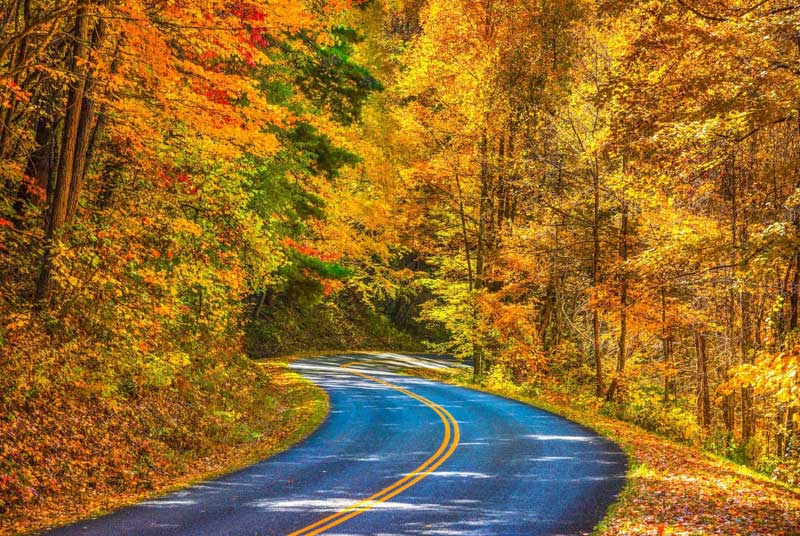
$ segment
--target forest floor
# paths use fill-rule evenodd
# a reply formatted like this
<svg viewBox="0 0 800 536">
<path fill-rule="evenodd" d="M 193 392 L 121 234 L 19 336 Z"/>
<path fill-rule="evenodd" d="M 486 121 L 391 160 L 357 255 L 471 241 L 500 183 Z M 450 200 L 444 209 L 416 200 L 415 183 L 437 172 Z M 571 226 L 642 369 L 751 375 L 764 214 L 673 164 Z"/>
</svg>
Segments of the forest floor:
<svg viewBox="0 0 800 536">
<path fill-rule="evenodd" d="M 599 536 L 644 535 L 722 535 L 779 536 L 800 535 L 800 490 L 790 488 L 739 465 L 656 435 L 632 424 L 570 407 L 567 401 L 553 396 L 529 397 L 511 388 L 478 386 L 470 381 L 471 374 L 414 369 L 405 371 L 410 374 L 495 394 L 520 401 L 560 415 L 591 428 L 620 445 L 629 457 L 628 481 L 619 498 L 594 533 Z"/>
<path fill-rule="evenodd" d="M 258 398 L 271 401 L 260 412 L 256 406 L 242 409 L 248 414 L 248 421 L 258 421 L 259 430 L 253 432 L 249 439 L 235 442 L 228 438 L 220 437 L 216 444 L 211 443 L 201 450 L 188 450 L 177 463 L 169 464 L 165 469 L 149 473 L 146 489 L 126 487 L 117 489 L 95 483 L 71 484 L 65 482 L 60 492 L 32 498 L 14 508 L 6 510 L 0 517 L 0 534 L 16 534 L 39 530 L 46 527 L 57 526 L 104 513 L 240 469 L 284 450 L 306 437 L 320 425 L 328 413 L 329 403 L 324 391 L 290 369 L 286 360 L 252 361 L 257 376 L 269 378 Z"/>
</svg>

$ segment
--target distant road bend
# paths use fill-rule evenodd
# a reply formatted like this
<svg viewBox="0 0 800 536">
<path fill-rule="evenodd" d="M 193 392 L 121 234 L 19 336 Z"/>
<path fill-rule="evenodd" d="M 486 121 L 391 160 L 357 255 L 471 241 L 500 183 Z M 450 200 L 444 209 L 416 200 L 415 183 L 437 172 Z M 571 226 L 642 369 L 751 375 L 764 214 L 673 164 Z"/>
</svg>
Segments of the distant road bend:
<svg viewBox="0 0 800 536">
<path fill-rule="evenodd" d="M 446 535 L 504 536 L 523 535 L 573 535 L 590 533 L 624 485 L 626 458 L 615 444 L 570 421 L 526 405 L 484 393 L 401 375 L 393 371 L 416 366 L 433 367 L 454 366 L 449 360 L 389 354 L 361 355 L 310 358 L 296 362 L 291 366 L 324 388 L 331 397 L 331 413 L 321 428 L 301 444 L 277 456 L 221 478 L 47 533 L 56 536 L 93 535 L 262 535 L 307 536 L 321 534 L 345 536 Z"/>
</svg>

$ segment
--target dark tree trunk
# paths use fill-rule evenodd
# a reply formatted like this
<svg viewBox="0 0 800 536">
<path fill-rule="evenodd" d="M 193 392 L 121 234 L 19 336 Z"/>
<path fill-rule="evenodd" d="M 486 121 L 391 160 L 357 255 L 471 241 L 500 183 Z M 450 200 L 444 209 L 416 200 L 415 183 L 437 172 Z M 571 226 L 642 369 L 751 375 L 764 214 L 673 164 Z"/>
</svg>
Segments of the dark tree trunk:
<svg viewBox="0 0 800 536">
<path fill-rule="evenodd" d="M 800 252 L 795 254 L 793 261 L 794 268 L 793 273 L 788 291 L 790 304 L 790 310 L 788 326 L 790 332 L 798 328 L 798 296 L 800 292 Z"/>
<path fill-rule="evenodd" d="M 664 370 L 664 402 L 668 401 L 672 390 L 671 381 L 671 374 L 669 370 L 671 366 L 672 356 L 672 336 L 671 331 L 667 323 L 667 313 L 666 292 L 663 287 L 661 290 L 661 301 L 662 347 Z"/>
<path fill-rule="evenodd" d="M 695 346 L 697 361 L 697 387 L 698 415 L 700 423 L 704 429 L 709 429 L 711 422 L 710 397 L 709 390 L 706 345 L 706 340 L 705 335 L 695 330 Z"/>
<path fill-rule="evenodd" d="M 479 213 L 475 278 L 474 290 L 482 290 L 485 286 L 486 260 L 488 245 L 490 241 L 487 237 L 488 227 L 492 217 L 490 207 L 490 187 L 489 183 L 490 179 L 488 156 L 488 136 L 487 131 L 488 117 L 487 115 L 481 137 L 480 152 L 480 170 L 481 190 L 479 204 Z M 473 338 L 473 373 L 476 377 L 481 375 L 484 371 L 484 358 L 483 349 L 479 341 Z M 478 314 L 473 303 L 473 316 Z"/>
<path fill-rule="evenodd" d="M 70 198 L 79 196 L 79 185 L 75 184 L 76 172 L 83 169 L 86 148 L 81 146 L 82 140 L 82 129 L 81 125 L 89 75 L 87 64 L 89 57 L 89 0 L 80 0 L 76 13 L 73 35 L 74 41 L 70 60 L 69 71 L 75 78 L 69 88 L 54 188 L 45 227 L 45 249 L 36 287 L 36 305 L 42 309 L 51 292 L 55 241 L 59 239 L 65 225 L 70 219 Z"/>
<path fill-rule="evenodd" d="M 53 122 L 49 118 L 41 117 L 37 119 L 35 131 L 35 149 L 29 154 L 25 170 L 26 182 L 19 187 L 14 205 L 14 212 L 16 219 L 15 224 L 19 229 L 25 225 L 23 214 L 26 206 L 30 203 L 40 205 L 45 202 L 51 180 L 55 147 L 54 142 L 55 133 Z"/>
<path fill-rule="evenodd" d="M 593 187 L 593 211 L 592 236 L 593 248 L 591 273 L 593 287 L 599 283 L 600 241 L 599 231 L 600 221 L 600 201 L 599 170 L 596 165 L 592 171 Z M 593 352 L 596 380 L 596 390 L 597 396 L 602 396 L 604 390 L 600 336 L 600 318 L 598 309 L 595 306 L 592 311 L 592 326 Z"/>
<path fill-rule="evenodd" d="M 67 204 L 66 224 L 72 222 L 75 216 L 79 200 L 86 178 L 86 173 L 93 153 L 92 144 L 96 138 L 98 125 L 94 125 L 95 111 L 96 106 L 94 93 L 96 84 L 96 78 L 91 72 L 87 72 L 86 80 L 83 93 L 74 152 L 72 174 Z M 105 22 L 101 20 L 96 24 L 91 41 L 91 48 L 96 49 L 101 45 L 105 36 L 106 28 Z"/>
<path fill-rule="evenodd" d="M 628 290 L 628 280 L 625 272 L 626 268 L 623 264 L 627 261 L 628 255 L 628 228 L 629 224 L 628 219 L 629 215 L 627 202 L 623 202 L 622 208 L 620 233 L 621 235 L 619 249 L 620 257 L 623 263 L 622 270 L 620 276 L 620 331 L 618 341 L 618 352 L 616 373 L 609 387 L 606 397 L 607 401 L 612 401 L 623 380 L 623 376 L 626 363 L 627 351 L 627 312 Z"/>
</svg>

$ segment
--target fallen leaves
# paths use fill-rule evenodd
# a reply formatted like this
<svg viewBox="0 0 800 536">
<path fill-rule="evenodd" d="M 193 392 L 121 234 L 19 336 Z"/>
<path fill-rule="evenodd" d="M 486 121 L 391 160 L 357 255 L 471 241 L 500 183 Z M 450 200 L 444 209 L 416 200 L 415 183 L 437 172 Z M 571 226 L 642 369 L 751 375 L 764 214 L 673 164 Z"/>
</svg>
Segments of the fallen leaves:
<svg viewBox="0 0 800 536">
<path fill-rule="evenodd" d="M 628 423 L 559 406 L 559 411 L 569 417 L 596 428 L 625 448 L 634 465 L 628 477 L 629 484 L 601 531 L 603 535 L 667 534 L 680 536 L 715 534 L 786 535 L 797 534 L 800 529 L 800 494 L 731 462 L 709 456 L 693 448 L 677 444 Z"/>
<path fill-rule="evenodd" d="M 179 484 L 187 484 L 242 467 L 267 456 L 300 439 L 317 425 L 326 414 L 327 402 L 321 390 L 289 370 L 285 363 L 271 362 L 266 366 L 255 366 L 249 360 L 233 358 L 209 370 L 184 369 L 174 381 L 157 389 L 147 389 L 122 378 L 109 382 L 110 373 L 98 384 L 96 372 L 65 362 L 59 355 L 40 355 L 37 366 L 12 357 L 15 366 L 26 368 L 25 374 L 0 376 L 0 392 L 12 394 L 0 399 L 0 534 L 33 530 L 64 523 L 151 497 Z M 190 356 L 170 354 L 163 358 L 186 366 Z M 115 383 L 122 392 L 111 393 L 105 387 Z M 29 378 L 23 383 L 11 378 Z"/>
</svg>

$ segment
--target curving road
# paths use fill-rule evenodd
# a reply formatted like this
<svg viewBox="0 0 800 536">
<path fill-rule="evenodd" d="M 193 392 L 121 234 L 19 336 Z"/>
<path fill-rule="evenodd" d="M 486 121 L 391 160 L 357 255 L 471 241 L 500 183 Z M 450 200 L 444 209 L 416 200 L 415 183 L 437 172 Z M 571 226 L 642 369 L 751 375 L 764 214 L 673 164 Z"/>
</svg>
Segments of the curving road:
<svg viewBox="0 0 800 536">
<path fill-rule="evenodd" d="M 442 535 L 568 535 L 589 533 L 623 486 L 627 461 L 617 446 L 583 427 L 543 411 L 499 397 L 393 373 L 397 368 L 450 366 L 451 362 L 391 354 L 374 354 L 317 358 L 295 362 L 292 366 L 328 391 L 331 399 L 331 415 L 317 432 L 295 448 L 238 472 L 94 519 L 48 532 L 58 536 L 91 535 L 276 535 L 309 536 L 320 534 L 345 536 Z"/>
</svg>

